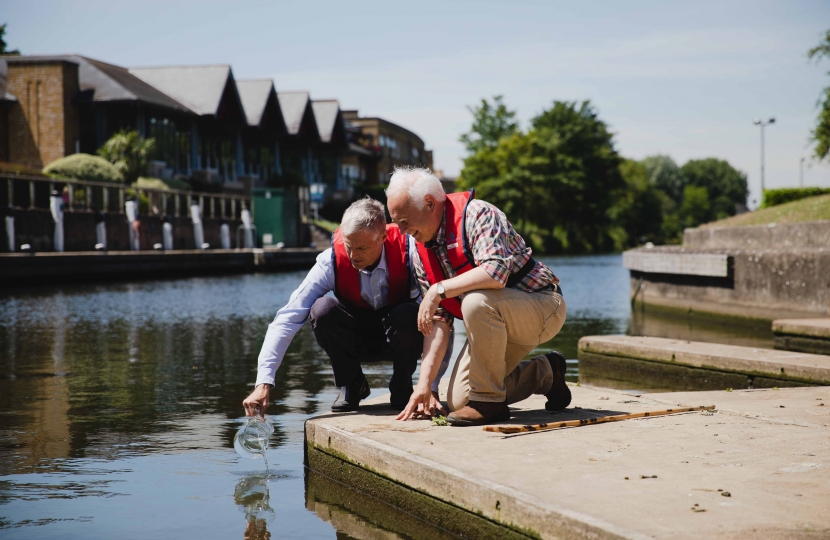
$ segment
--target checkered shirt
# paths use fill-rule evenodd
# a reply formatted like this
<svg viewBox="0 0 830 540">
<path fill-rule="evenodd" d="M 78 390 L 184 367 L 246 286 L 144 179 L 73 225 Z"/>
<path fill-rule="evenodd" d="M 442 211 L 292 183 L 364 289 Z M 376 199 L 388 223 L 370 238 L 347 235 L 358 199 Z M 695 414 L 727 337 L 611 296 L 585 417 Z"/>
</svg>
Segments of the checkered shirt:
<svg viewBox="0 0 830 540">
<path fill-rule="evenodd" d="M 532 249 L 526 246 L 524 239 L 516 232 L 503 212 L 491 204 L 481 200 L 474 199 L 468 203 L 465 225 L 469 246 L 477 266 L 482 268 L 494 279 L 505 285 L 510 275 L 518 272 L 531 257 Z M 514 288 L 527 292 L 536 292 L 559 283 L 559 280 L 545 264 L 538 262 L 532 269 Z M 455 277 L 457 273 L 450 262 L 446 245 L 446 212 L 435 239 L 425 244 L 427 248 L 432 249 L 436 255 L 447 278 Z M 421 295 L 425 295 L 430 286 L 421 260 L 417 253 L 412 262 Z M 439 307 L 434 317 L 451 325 L 452 315 Z"/>
</svg>

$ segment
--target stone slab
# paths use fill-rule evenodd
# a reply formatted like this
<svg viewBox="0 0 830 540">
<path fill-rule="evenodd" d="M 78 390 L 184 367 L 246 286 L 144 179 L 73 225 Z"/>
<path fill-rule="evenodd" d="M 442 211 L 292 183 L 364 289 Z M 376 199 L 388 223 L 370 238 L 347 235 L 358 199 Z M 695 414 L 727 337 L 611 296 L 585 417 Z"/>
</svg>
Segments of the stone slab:
<svg viewBox="0 0 830 540">
<path fill-rule="evenodd" d="M 630 270 L 648 273 L 718 277 L 728 277 L 730 256 L 725 254 L 693 253 L 673 253 L 640 249 L 623 252 L 623 266 Z"/>
<path fill-rule="evenodd" d="M 774 334 L 784 334 L 817 338 L 830 340 L 830 318 L 813 318 L 811 319 L 781 319 L 772 321 L 772 329 Z"/>
<path fill-rule="evenodd" d="M 586 336 L 579 340 L 579 351 L 599 355 L 629 358 L 706 369 L 770 377 L 780 379 L 801 381 L 814 384 L 830 384 L 830 356 L 778 350 L 736 346 L 652 337 L 624 336 Z"/>
<path fill-rule="evenodd" d="M 538 538 L 781 538 L 826 538 L 830 533 L 830 517 L 826 505 L 830 497 L 830 387 L 765 390 L 671 393 L 637 395 L 596 387 L 572 386 L 574 407 L 558 414 L 543 411 L 543 397 L 534 396 L 511 407 L 511 423 L 528 424 L 684 406 L 717 405 L 715 414 L 692 413 L 508 436 L 472 428 L 436 427 L 425 421 L 396 422 L 387 404 L 387 396 L 371 400 L 356 413 L 322 415 L 306 422 L 306 438 L 311 452 L 322 452 L 415 491 Z"/>
<path fill-rule="evenodd" d="M 809 249 L 830 248 L 830 221 L 819 221 L 783 224 L 774 224 L 733 227 L 710 227 L 704 226 L 684 231 L 683 245 L 687 248 L 715 249 L 719 248 L 736 249 Z"/>
</svg>

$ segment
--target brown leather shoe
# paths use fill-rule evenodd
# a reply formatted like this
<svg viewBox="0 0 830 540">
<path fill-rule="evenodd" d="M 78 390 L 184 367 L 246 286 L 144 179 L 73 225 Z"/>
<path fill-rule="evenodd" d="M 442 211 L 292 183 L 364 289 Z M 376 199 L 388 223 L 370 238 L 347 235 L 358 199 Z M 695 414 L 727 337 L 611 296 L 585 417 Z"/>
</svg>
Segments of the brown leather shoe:
<svg viewBox="0 0 830 540">
<path fill-rule="evenodd" d="M 508 420 L 510 416 L 508 407 L 506 401 L 502 402 L 488 402 L 470 401 L 468 405 L 454 412 L 450 413 L 447 417 L 448 424 L 454 426 L 474 426 L 487 424 L 493 422 Z"/>
<path fill-rule="evenodd" d="M 565 409 L 570 403 L 572 398 L 570 390 L 565 380 L 566 366 L 566 360 L 564 356 L 557 351 L 553 351 L 545 355 L 551 366 L 553 373 L 553 383 L 551 389 L 546 395 L 548 399 L 544 408 L 549 411 L 555 411 Z"/>
</svg>

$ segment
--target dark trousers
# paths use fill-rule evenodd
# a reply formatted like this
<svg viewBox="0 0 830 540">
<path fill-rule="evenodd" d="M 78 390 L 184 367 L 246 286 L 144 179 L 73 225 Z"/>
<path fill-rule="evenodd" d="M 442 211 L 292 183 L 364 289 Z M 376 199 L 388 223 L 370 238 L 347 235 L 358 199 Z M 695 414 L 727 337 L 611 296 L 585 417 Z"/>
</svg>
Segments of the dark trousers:
<svg viewBox="0 0 830 540">
<path fill-rule="evenodd" d="M 392 394 L 409 396 L 413 390 L 412 380 L 423 345 L 423 336 L 417 329 L 418 304 L 411 302 L 405 302 L 390 309 L 386 308 L 376 311 L 354 309 L 331 297 L 321 297 L 313 304 L 310 315 L 313 330 L 317 341 L 330 358 L 337 387 L 347 386 L 362 377 L 361 363 L 373 363 L 387 360 L 393 363 L 393 375 L 388 388 Z"/>
</svg>

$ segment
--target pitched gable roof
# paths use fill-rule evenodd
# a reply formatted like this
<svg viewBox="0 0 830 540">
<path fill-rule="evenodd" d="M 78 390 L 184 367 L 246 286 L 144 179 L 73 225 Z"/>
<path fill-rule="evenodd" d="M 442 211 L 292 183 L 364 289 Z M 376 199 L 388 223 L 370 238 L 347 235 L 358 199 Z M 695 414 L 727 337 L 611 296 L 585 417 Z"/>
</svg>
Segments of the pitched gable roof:
<svg viewBox="0 0 830 540">
<path fill-rule="evenodd" d="M 282 111 L 288 133 L 292 135 L 297 135 L 302 125 L 304 117 L 308 114 L 309 104 L 309 93 L 304 91 L 296 91 L 292 92 L 278 92 L 278 96 L 280 107 Z"/>
<path fill-rule="evenodd" d="M 259 126 L 263 118 L 269 98 L 274 90 L 273 80 L 269 79 L 254 79 L 250 80 L 238 80 L 236 84 L 249 126 Z"/>
<path fill-rule="evenodd" d="M 2 74 L 2 83 L 5 83 L 8 62 L 47 61 L 68 61 L 78 64 L 79 86 L 82 91 L 93 91 L 93 101 L 99 102 L 116 101 L 139 101 L 185 112 L 189 109 L 163 92 L 157 89 L 131 74 L 124 68 L 89 58 L 77 55 L 45 55 L 41 56 L 24 56 L 0 58 L 0 74 Z M 5 84 L 0 89 L 5 92 Z"/>
<path fill-rule="evenodd" d="M 342 118 L 340 111 L 338 100 L 313 100 L 312 106 L 319 134 L 322 142 L 329 143 L 332 141 L 332 137 L 337 127 L 338 122 L 342 123 Z"/>
<path fill-rule="evenodd" d="M 229 65 L 209 65 L 205 66 L 174 66 L 162 67 L 130 68 L 128 72 L 185 105 L 193 112 L 200 115 L 217 115 L 225 89 L 229 82 L 233 80 L 231 69 Z"/>
</svg>

